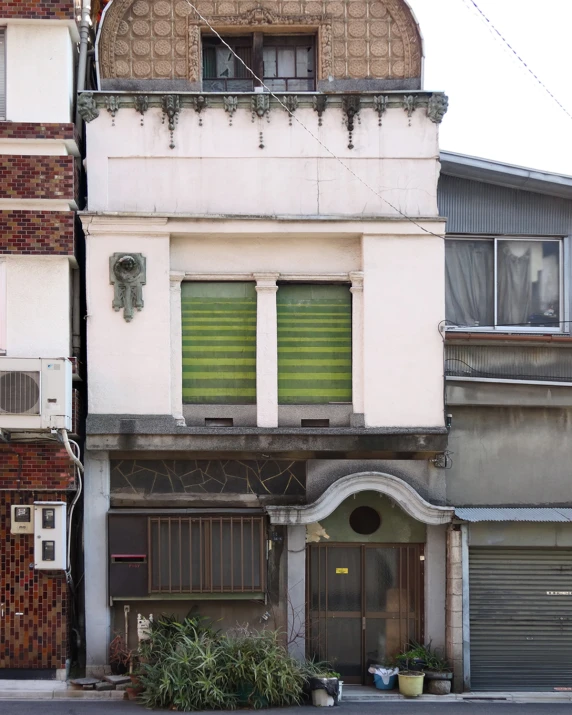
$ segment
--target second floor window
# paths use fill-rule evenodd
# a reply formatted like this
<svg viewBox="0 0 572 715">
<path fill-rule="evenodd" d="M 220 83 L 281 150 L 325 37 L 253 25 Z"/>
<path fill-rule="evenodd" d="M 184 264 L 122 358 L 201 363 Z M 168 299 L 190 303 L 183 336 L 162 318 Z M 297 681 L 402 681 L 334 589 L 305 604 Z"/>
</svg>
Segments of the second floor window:
<svg viewBox="0 0 572 715">
<path fill-rule="evenodd" d="M 488 239 L 450 239 L 446 241 L 446 317 L 449 328 L 471 329 L 475 328 L 494 329 L 517 332 L 535 330 L 544 332 L 560 330 L 562 325 L 562 244 L 561 240 L 517 239 L 492 238 Z"/>
<path fill-rule="evenodd" d="M 302 92 L 315 90 L 315 38 L 310 35 L 293 35 L 285 36 L 254 33 L 238 37 L 231 36 L 223 37 L 229 48 L 217 36 L 204 35 L 203 40 L 203 89 L 207 91 L 252 92 L 258 84 L 244 65 L 248 67 L 259 77 L 263 78 L 264 84 L 272 91 Z"/>
</svg>

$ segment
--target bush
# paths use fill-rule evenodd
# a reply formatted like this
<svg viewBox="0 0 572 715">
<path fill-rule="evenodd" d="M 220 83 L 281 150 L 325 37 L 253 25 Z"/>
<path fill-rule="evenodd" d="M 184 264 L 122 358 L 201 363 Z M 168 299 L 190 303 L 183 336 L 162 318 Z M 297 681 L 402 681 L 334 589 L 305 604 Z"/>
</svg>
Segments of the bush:
<svg viewBox="0 0 572 715">
<path fill-rule="evenodd" d="M 148 707 L 168 708 L 183 711 L 218 709 L 233 709 L 240 705 L 256 708 L 295 705 L 301 703 L 304 687 L 311 668 L 291 657 L 279 641 L 279 633 L 267 630 L 259 632 L 241 628 L 226 634 L 217 633 L 200 618 L 187 618 L 181 623 L 173 618 L 166 618 L 153 624 L 150 639 L 140 645 L 140 682 L 144 689 L 140 697 L 142 702 Z"/>
</svg>

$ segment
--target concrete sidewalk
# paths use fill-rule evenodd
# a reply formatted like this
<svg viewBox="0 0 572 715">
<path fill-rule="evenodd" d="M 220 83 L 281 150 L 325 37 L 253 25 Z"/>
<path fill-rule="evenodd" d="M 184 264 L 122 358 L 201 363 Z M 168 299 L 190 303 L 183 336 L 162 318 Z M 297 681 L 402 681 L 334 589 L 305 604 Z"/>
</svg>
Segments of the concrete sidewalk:
<svg viewBox="0 0 572 715">
<path fill-rule="evenodd" d="M 416 698 L 407 698 L 396 691 L 388 691 L 378 690 L 373 687 L 354 685 L 343 685 L 342 702 L 353 703 L 365 702 L 372 703 L 396 702 L 429 703 L 467 702 L 498 703 L 502 702 L 511 703 L 572 703 L 572 691 L 560 692 L 468 692 L 457 694 L 452 693 L 448 695 L 436 695 L 424 694 Z"/>
<path fill-rule="evenodd" d="M 101 691 L 76 689 L 67 682 L 54 680 L 0 680 L 0 700 L 54 700 L 71 699 L 94 700 L 123 700 L 126 695 L 125 691 Z"/>
</svg>

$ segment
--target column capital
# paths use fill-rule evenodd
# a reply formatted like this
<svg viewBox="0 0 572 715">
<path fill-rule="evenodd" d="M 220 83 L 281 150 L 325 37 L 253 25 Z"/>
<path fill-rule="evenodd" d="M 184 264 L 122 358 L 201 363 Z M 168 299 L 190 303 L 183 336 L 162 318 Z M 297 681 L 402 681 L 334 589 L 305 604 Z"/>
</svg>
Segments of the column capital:
<svg viewBox="0 0 572 715">
<path fill-rule="evenodd" d="M 363 291 L 364 275 L 363 271 L 355 271 L 349 273 L 349 277 L 351 281 L 351 285 L 350 292 L 355 293 Z"/>
<path fill-rule="evenodd" d="M 267 272 L 263 273 L 254 273 L 253 276 L 256 281 L 256 286 L 255 288 L 257 292 L 266 292 L 273 293 L 277 292 L 277 287 L 276 282 L 280 274 L 271 272 Z"/>
<path fill-rule="evenodd" d="M 175 289 L 180 287 L 181 284 L 185 277 L 185 272 L 177 271 L 170 271 L 170 278 L 171 288 Z"/>
</svg>

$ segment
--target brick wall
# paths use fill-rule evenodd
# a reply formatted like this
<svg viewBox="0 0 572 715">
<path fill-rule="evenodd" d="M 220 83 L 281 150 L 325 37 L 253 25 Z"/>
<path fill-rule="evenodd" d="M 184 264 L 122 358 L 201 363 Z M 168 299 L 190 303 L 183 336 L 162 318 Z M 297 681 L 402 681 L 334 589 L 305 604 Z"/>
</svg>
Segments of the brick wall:
<svg viewBox="0 0 572 715">
<path fill-rule="evenodd" d="M 47 255 L 51 254 L 60 255 L 72 255 L 74 251 L 74 216 L 72 212 L 26 211 L 15 210 L 11 211 L 0 211 L 0 254 L 13 253 Z"/>
<path fill-rule="evenodd" d="M 73 20 L 75 17 L 74 4 L 74 0 L 0 0 L 0 17 L 5 18 L 40 19 L 48 19 Z"/>
<path fill-rule="evenodd" d="M 75 171 L 74 164 L 74 156 L 34 156 L 0 155 L 0 198 L 7 199 L 66 199 L 71 200 L 75 197 L 74 186 Z"/>
<path fill-rule="evenodd" d="M 42 124 L 36 123 L 12 122 L 0 122 L 0 138 L 5 139 L 37 139 L 70 140 L 77 139 L 75 127 L 72 123 L 59 124 L 53 123 Z"/>
<path fill-rule="evenodd" d="M 0 492 L 0 594 L 5 614 L 0 620 L 0 668 L 43 669 L 63 669 L 68 655 L 68 620 L 69 596 L 65 576 L 62 572 L 35 571 L 30 565 L 34 563 L 34 535 L 10 535 L 10 507 L 12 503 L 31 504 L 35 501 L 66 501 L 65 493 Z M 0 463 L 5 455 L 0 454 Z"/>
<path fill-rule="evenodd" d="M 17 444 L 11 445 L 0 445 L 0 490 L 25 490 L 65 490 L 75 487 L 75 476 L 68 456 L 64 448 L 57 444 L 41 443 L 35 443 L 28 445 Z"/>
</svg>

